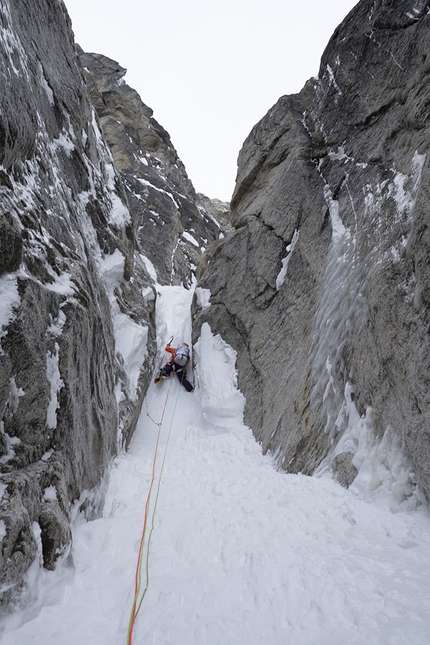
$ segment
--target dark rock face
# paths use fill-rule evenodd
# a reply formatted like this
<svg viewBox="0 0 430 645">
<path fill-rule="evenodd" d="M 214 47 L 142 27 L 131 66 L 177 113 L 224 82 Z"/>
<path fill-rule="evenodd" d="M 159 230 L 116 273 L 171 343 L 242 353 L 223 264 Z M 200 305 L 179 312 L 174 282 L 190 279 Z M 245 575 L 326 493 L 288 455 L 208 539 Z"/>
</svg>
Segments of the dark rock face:
<svg viewBox="0 0 430 645">
<path fill-rule="evenodd" d="M 197 195 L 201 203 L 208 213 L 214 218 L 217 223 L 221 223 L 225 231 L 231 231 L 231 217 L 230 204 L 215 198 L 210 198 L 200 192 Z"/>
<path fill-rule="evenodd" d="M 2 293 L 0 375 L 0 466 L 2 473 L 1 519 L 5 534 L 2 541 L 0 582 L 4 591 L 2 601 L 5 605 L 23 586 L 23 576 L 40 548 L 45 566 L 51 569 L 70 541 L 69 503 L 98 485 L 108 462 L 117 450 L 120 406 L 133 398 L 121 374 L 120 357 L 116 354 L 112 307 L 104 266 L 105 259 L 117 253 L 122 270 L 117 285 L 119 293 L 130 274 L 134 260 L 133 231 L 123 190 L 106 179 L 117 174 L 98 131 L 75 51 L 69 20 L 62 3 L 41 0 L 37 2 L 3 3 L 2 8 L 2 86 L 0 93 L 1 233 L 0 289 Z M 129 419 L 125 419 L 126 433 L 131 431 Z M 148 309 L 146 319 L 153 315 Z"/>
<path fill-rule="evenodd" d="M 428 2 L 362 0 L 336 31 L 323 55 L 318 79 L 310 80 L 299 95 L 283 97 L 253 129 L 240 152 L 237 183 L 231 206 L 235 232 L 213 248 L 201 270 L 200 286 L 211 290 L 211 306 L 199 313 L 198 322 L 206 321 L 238 351 L 239 384 L 247 399 L 246 420 L 265 450 L 276 454 L 280 466 L 291 472 L 313 473 L 323 460 L 330 461 L 346 486 L 355 478 L 357 441 L 341 442 L 352 426 L 352 407 L 370 422 L 376 438 L 392 432 L 413 464 L 416 479 L 430 497 L 429 300 L 429 207 L 426 187 L 429 183 L 430 101 L 429 76 L 430 15 Z"/>
<path fill-rule="evenodd" d="M 105 136 L 124 185 L 135 229 L 136 248 L 150 260 L 156 271 L 158 282 L 162 284 L 178 284 L 191 285 L 195 268 L 203 250 L 220 235 L 220 224 L 203 206 L 192 185 L 167 133 L 153 117 L 153 110 L 145 105 L 137 93 L 124 82 L 126 70 L 110 59 L 101 55 L 80 52 L 80 58 L 85 71 L 91 99 L 96 109 Z"/>
<path fill-rule="evenodd" d="M 204 247 L 219 235 L 220 228 L 201 205 L 166 132 L 151 117 L 152 112 L 122 80 L 124 70 L 104 56 L 82 54 L 85 72 L 76 54 L 70 22 L 63 3 L 52 0 L 4 0 L 0 20 L 0 190 L 0 533 L 0 606 L 26 594 L 26 572 L 37 557 L 48 570 L 54 568 L 58 557 L 66 557 L 70 544 L 69 507 L 77 499 L 89 517 L 98 512 L 103 496 L 100 488 L 110 459 L 131 438 L 152 373 L 155 353 L 155 277 L 162 283 L 192 283 L 190 264 L 196 264 Z"/>
</svg>

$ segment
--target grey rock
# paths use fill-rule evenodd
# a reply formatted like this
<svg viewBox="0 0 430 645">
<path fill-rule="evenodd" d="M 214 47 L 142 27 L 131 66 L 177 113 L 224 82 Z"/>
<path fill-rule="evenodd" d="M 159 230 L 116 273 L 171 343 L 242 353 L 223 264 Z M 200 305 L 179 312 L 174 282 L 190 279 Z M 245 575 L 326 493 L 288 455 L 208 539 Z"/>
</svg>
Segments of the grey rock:
<svg viewBox="0 0 430 645">
<path fill-rule="evenodd" d="M 232 201 L 232 220 L 237 230 L 213 252 L 200 284 L 211 291 L 211 306 L 200 314 L 196 327 L 207 319 L 215 333 L 220 333 L 238 352 L 238 385 L 246 396 L 245 419 L 265 451 L 277 452 L 282 465 L 292 472 L 312 473 L 326 453 L 328 440 L 317 410 L 310 408 L 309 401 L 311 386 L 308 361 L 310 331 L 308 309 L 315 300 L 321 278 L 320 272 L 330 240 L 330 228 L 323 214 L 324 196 L 309 193 L 309 185 L 319 185 L 320 179 L 311 161 L 304 165 L 302 161 L 310 152 L 308 136 L 301 123 L 300 97 L 285 97 L 278 102 L 266 119 L 255 127 L 241 152 L 237 186 Z M 286 250 L 299 228 L 300 236 L 288 266 L 288 288 L 277 289 L 276 282 Z M 253 193 L 239 187 L 253 185 Z M 314 210 L 322 214 L 317 219 Z"/>
<path fill-rule="evenodd" d="M 42 552 L 43 564 L 47 569 L 52 569 L 58 557 L 66 550 L 71 538 L 68 513 L 68 502 L 62 467 L 62 457 L 60 453 L 55 453 L 25 468 L 3 475 L 2 480 L 5 490 L 0 501 L 0 513 L 5 524 L 6 534 L 2 541 L 2 548 L 0 554 L 0 583 L 2 587 L 2 595 L 0 601 L 0 608 L 4 611 L 11 600 L 17 600 L 17 592 L 21 595 L 29 591 L 23 577 L 29 567 L 38 555 L 39 550 L 38 539 Z M 38 523 L 41 529 L 40 537 L 36 535 L 33 528 L 34 523 Z M 51 499 L 43 499 L 49 489 Z"/>
<path fill-rule="evenodd" d="M 178 284 L 191 285 L 195 268 L 204 249 L 222 233 L 221 222 L 208 213 L 198 198 L 166 130 L 154 119 L 152 109 L 145 105 L 136 91 L 128 86 L 124 80 L 126 70 L 110 59 L 100 54 L 86 53 L 79 49 L 81 61 L 85 71 L 90 96 L 99 117 L 102 128 L 123 182 L 133 220 L 137 250 L 149 258 L 156 270 L 158 282 L 162 284 Z"/>
<path fill-rule="evenodd" d="M 200 202 L 209 214 L 215 218 L 216 222 L 221 223 L 225 231 L 231 230 L 231 212 L 229 203 L 216 198 L 211 198 L 201 193 L 197 193 Z"/>
<path fill-rule="evenodd" d="M 55 569 L 56 562 L 59 556 L 63 554 L 67 549 L 71 541 L 71 533 L 69 519 L 65 514 L 56 500 L 48 500 L 43 503 L 39 517 L 39 521 L 43 551 L 43 565 L 46 569 L 51 570 Z"/>
<path fill-rule="evenodd" d="M 19 229 L 10 213 L 6 212 L 1 214 L 0 225 L 0 275 L 7 272 L 12 272 L 18 269 L 21 263 L 22 255 L 22 242 Z"/>
<path fill-rule="evenodd" d="M 13 296 L 0 335 L 0 472 L 5 491 L 2 497 L 0 517 L 7 529 L 2 545 L 0 604 L 5 608 L 17 595 L 25 592 L 24 574 L 41 551 L 42 565 L 51 569 L 70 543 L 69 506 L 87 491 L 98 490 L 107 466 L 121 444 L 129 443 L 152 372 L 155 351 L 154 286 L 135 247 L 134 230 L 123 185 L 93 112 L 64 4 L 37 0 L 33 2 L 5 2 L 2 6 L 2 29 L 9 46 L 0 48 L 3 73 L 0 91 L 0 230 L 1 234 L 0 287 L 4 304 Z M 115 316 L 121 314 L 147 331 L 147 352 L 136 386 L 132 387 L 115 339 Z M 112 257 L 122 258 L 115 279 L 105 271 Z M 56 495 L 46 498 L 46 489 L 56 490 Z M 40 537 L 36 539 L 33 527 L 40 526 Z M 91 514 L 101 510 L 88 503 Z"/>
<path fill-rule="evenodd" d="M 429 209 L 426 188 L 429 178 L 428 148 L 430 137 L 428 114 L 430 95 L 428 83 L 430 18 L 427 2 L 362 0 L 334 33 L 323 55 L 318 78 L 309 80 L 299 95 L 283 97 L 251 131 L 240 152 L 237 182 L 231 205 L 235 232 L 210 252 L 201 264 L 200 285 L 211 290 L 211 307 L 197 313 L 195 336 L 205 320 L 238 350 L 239 385 L 247 400 L 244 418 L 265 450 L 275 454 L 280 465 L 290 472 L 313 473 L 323 460 L 333 461 L 336 445 L 350 424 L 345 392 L 346 384 L 353 389 L 354 404 L 362 417 L 372 407 L 373 431 L 380 439 L 388 429 L 396 434 L 423 490 L 430 498 L 429 383 Z M 287 267 L 283 281 L 279 278 L 282 266 Z"/>
<path fill-rule="evenodd" d="M 348 488 L 352 484 L 358 473 L 356 468 L 352 462 L 353 458 L 353 454 L 345 452 L 338 455 L 334 458 L 333 463 L 333 471 L 336 477 L 339 482 L 343 487 Z"/>
</svg>

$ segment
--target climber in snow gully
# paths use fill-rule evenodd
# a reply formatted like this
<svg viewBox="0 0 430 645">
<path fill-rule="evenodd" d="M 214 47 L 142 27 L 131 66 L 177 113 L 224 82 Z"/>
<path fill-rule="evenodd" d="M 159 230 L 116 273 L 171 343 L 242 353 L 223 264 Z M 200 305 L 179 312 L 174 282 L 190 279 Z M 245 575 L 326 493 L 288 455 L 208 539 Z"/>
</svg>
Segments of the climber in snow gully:
<svg viewBox="0 0 430 645">
<path fill-rule="evenodd" d="M 183 341 L 177 348 L 170 347 L 170 342 L 164 349 L 172 355 L 170 362 L 165 365 L 161 369 L 158 376 L 154 379 L 155 383 L 163 380 L 174 372 L 177 376 L 182 384 L 189 393 L 194 391 L 193 385 L 186 379 L 186 371 L 187 365 L 190 359 L 190 354 L 189 345 Z"/>
</svg>

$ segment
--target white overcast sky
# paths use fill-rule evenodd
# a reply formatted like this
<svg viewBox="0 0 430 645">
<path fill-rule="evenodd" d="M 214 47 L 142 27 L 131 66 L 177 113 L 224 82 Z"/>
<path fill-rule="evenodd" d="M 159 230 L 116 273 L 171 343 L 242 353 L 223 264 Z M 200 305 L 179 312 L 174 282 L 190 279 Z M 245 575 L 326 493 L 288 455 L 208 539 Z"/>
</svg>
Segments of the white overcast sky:
<svg viewBox="0 0 430 645">
<path fill-rule="evenodd" d="M 335 28 L 356 4 L 357 0 L 148 0 L 65 0 L 72 22 L 76 40 L 85 51 L 101 53 L 115 60 L 128 70 L 125 79 L 129 85 L 138 91 L 144 103 L 154 110 L 154 117 L 169 133 L 173 143 L 197 191 L 229 202 L 234 188 L 238 153 L 250 130 L 282 95 L 299 92 L 309 77 L 317 76 L 321 55 Z"/>
</svg>

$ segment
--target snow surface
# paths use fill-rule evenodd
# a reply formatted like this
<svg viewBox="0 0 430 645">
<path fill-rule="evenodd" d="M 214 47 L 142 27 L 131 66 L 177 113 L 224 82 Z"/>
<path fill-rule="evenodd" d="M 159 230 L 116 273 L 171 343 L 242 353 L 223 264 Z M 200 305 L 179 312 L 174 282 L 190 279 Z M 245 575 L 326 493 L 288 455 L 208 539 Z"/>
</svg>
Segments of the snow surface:
<svg viewBox="0 0 430 645">
<path fill-rule="evenodd" d="M 32 608 L 6 622 L 2 645 L 116 645 L 125 644 L 134 590 L 134 576 L 159 422 L 167 400 L 161 434 L 155 481 L 158 486 L 162 457 L 166 453 L 149 556 L 149 586 L 134 628 L 133 645 L 417 645 L 428 645 L 430 632 L 430 519 L 424 510 L 389 512 L 389 497 L 343 489 L 327 474 L 317 477 L 284 474 L 274 469 L 272 459 L 264 455 L 242 420 L 244 400 L 236 385 L 235 352 L 205 324 L 194 349 L 194 394 L 187 393 L 174 378 L 150 387 L 130 449 L 113 460 L 103 517 L 88 523 L 77 513 L 73 523 L 73 568 L 68 559 L 54 572 L 44 572 L 39 580 L 40 600 Z M 191 337 L 189 309 L 192 293 L 180 287 L 159 287 L 157 318 L 160 363 L 164 359 L 163 348 L 170 335 L 174 335 L 173 345 Z"/>
</svg>

